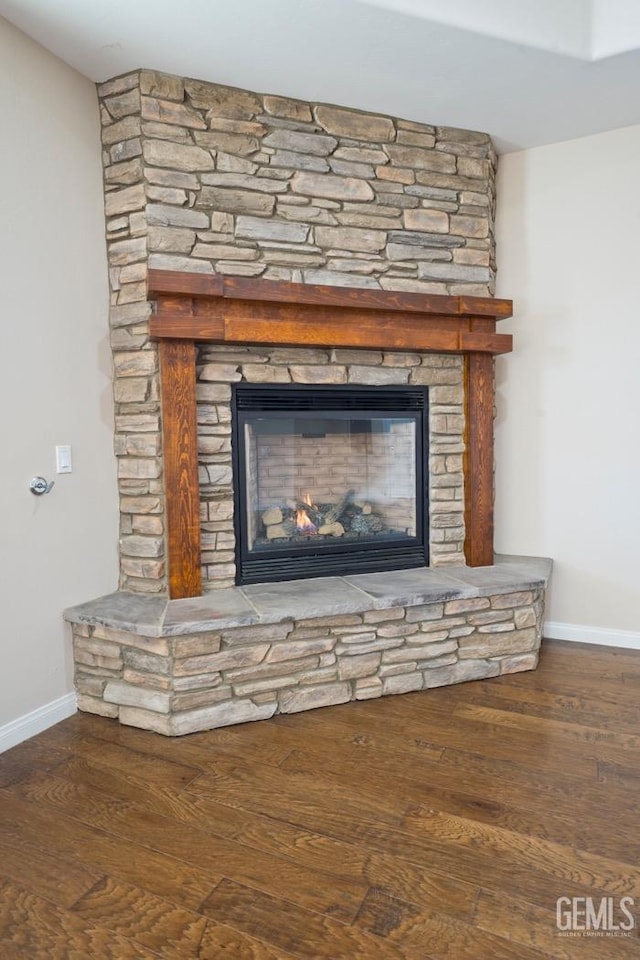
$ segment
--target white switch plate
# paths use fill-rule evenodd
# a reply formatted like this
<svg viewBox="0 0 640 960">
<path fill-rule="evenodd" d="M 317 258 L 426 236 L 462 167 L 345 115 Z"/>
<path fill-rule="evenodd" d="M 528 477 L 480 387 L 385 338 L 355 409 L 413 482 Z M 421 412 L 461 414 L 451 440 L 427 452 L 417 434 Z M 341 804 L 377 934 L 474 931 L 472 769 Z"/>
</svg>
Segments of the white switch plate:
<svg viewBox="0 0 640 960">
<path fill-rule="evenodd" d="M 55 449 L 56 451 L 56 470 L 58 474 L 67 473 L 71 473 L 73 468 L 72 463 L 72 454 L 70 445 L 57 445 Z"/>
</svg>

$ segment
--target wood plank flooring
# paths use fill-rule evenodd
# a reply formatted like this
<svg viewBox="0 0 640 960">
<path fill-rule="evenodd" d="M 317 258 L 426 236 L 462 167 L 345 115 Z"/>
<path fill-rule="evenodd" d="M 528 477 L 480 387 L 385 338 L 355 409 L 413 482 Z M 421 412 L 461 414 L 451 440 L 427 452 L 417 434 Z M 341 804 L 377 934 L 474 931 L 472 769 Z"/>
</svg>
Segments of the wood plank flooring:
<svg viewBox="0 0 640 960">
<path fill-rule="evenodd" d="M 289 960 L 572 960 L 640 959 L 640 652 L 545 641 L 538 671 L 332 708 L 173 739 L 121 726 L 111 720 L 79 714 L 0 756 L 0 959 L 5 960 Z M 556 922 L 556 898 L 593 898 L 596 911 L 607 896 L 616 910 L 622 896 L 632 897 L 635 925 L 628 935 L 560 935 Z"/>
</svg>

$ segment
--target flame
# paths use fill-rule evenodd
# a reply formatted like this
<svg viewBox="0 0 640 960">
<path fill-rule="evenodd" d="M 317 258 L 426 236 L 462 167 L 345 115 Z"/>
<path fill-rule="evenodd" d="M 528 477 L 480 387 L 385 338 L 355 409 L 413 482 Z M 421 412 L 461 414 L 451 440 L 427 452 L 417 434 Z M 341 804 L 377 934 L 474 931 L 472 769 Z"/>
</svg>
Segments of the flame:
<svg viewBox="0 0 640 960">
<path fill-rule="evenodd" d="M 296 510 L 296 525 L 299 531 L 310 534 L 315 533 L 317 529 L 307 514 L 303 509 Z"/>
<path fill-rule="evenodd" d="M 317 527 L 312 521 L 304 509 L 298 509 L 296 512 L 296 524 L 298 531 L 309 534 L 313 534 L 317 531 Z M 314 506 L 310 492 L 307 492 L 302 495 L 300 499 L 309 506 Z"/>
</svg>

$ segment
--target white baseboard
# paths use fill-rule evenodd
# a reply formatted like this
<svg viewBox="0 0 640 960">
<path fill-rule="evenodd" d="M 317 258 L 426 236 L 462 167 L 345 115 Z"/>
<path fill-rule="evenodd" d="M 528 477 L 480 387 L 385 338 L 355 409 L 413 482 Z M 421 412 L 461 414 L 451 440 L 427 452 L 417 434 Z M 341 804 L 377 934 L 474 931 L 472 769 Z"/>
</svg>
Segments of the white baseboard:
<svg viewBox="0 0 640 960">
<path fill-rule="evenodd" d="M 39 708 L 0 727 L 0 753 L 32 737 L 76 713 L 77 709 L 76 693 L 69 693 Z"/>
<path fill-rule="evenodd" d="M 543 637 L 553 639 L 633 649 L 640 649 L 640 632 L 555 622 L 546 621 L 543 626 Z"/>
</svg>

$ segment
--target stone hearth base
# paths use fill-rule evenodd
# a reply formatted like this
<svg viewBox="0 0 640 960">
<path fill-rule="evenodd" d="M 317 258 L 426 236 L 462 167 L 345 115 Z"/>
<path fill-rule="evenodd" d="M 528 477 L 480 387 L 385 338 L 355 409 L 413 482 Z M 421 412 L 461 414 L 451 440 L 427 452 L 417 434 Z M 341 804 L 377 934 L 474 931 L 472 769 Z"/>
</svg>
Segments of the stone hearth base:
<svg viewBox="0 0 640 960">
<path fill-rule="evenodd" d="M 552 562 L 538 558 L 504 557 L 491 567 L 412 570 L 249 586 L 216 591 L 196 599 L 174 601 L 119 592 L 69 609 L 64 617 L 73 624 L 75 678 L 80 710 L 120 719 L 122 723 L 173 736 L 345 702 L 419 690 L 531 669 L 537 665 L 545 593 Z"/>
</svg>

